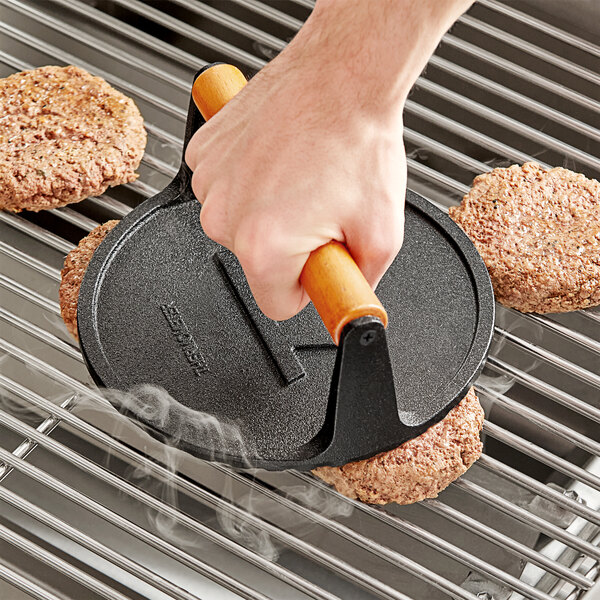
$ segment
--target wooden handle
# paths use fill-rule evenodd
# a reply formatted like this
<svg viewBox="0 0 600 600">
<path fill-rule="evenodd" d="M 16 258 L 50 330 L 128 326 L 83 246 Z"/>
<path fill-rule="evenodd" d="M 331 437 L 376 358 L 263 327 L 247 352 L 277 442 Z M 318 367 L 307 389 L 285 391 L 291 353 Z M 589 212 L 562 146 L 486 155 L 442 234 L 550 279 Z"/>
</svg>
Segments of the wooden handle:
<svg viewBox="0 0 600 600">
<path fill-rule="evenodd" d="M 208 120 L 212 117 L 245 86 L 247 82 L 242 72 L 234 66 L 226 64 L 219 63 L 209 67 L 197 76 L 192 88 L 192 96 L 197 107 L 204 119 Z"/>
<path fill-rule="evenodd" d="M 346 246 L 336 241 L 332 241 L 312 251 L 304 267 L 300 279 L 334 341 L 338 344 L 343 329 L 350 322 L 360 317 L 371 316 L 379 318 L 386 327 L 388 320 L 387 313 L 347 249 Z"/>
<path fill-rule="evenodd" d="M 343 328 L 350 322 L 359 317 L 372 316 L 379 318 L 387 327 L 388 318 L 385 310 L 345 246 L 338 242 L 332 241 L 311 252 L 300 276 L 300 281 L 307 292 L 335 343 L 338 345 Z M 193 85 L 192 94 L 195 103 L 202 115 L 207 120 L 213 116 L 245 86 L 246 80 L 243 74 L 236 67 L 225 64 L 217 64 L 209 67 L 198 76 Z"/>
</svg>

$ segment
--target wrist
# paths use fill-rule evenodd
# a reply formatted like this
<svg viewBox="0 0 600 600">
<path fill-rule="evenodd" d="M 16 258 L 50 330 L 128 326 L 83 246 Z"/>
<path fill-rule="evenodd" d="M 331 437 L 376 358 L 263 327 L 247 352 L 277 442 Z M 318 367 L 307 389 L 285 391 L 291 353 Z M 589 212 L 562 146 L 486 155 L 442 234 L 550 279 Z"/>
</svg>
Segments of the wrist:
<svg viewBox="0 0 600 600">
<path fill-rule="evenodd" d="M 317 0 L 315 7 L 306 23 L 282 54 L 281 61 L 329 98 L 345 95 L 338 101 L 350 103 L 382 118 L 396 118 L 403 108 L 406 97 L 444 33 L 462 12 L 470 6 L 473 0 L 376 0 Z"/>
</svg>

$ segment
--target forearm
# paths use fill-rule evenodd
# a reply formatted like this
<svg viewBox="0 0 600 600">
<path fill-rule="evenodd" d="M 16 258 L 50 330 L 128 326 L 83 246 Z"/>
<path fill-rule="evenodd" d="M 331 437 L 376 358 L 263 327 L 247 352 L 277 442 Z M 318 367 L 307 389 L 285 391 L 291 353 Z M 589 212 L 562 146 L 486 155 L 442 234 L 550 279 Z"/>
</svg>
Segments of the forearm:
<svg viewBox="0 0 600 600">
<path fill-rule="evenodd" d="M 317 0 L 315 8 L 304 26 L 286 50 L 284 62 L 311 65 L 314 70 L 314 78 L 327 94 L 348 94 L 352 100 L 372 113 L 401 111 L 404 99 L 444 34 L 459 16 L 472 4 L 473 0 Z"/>
</svg>

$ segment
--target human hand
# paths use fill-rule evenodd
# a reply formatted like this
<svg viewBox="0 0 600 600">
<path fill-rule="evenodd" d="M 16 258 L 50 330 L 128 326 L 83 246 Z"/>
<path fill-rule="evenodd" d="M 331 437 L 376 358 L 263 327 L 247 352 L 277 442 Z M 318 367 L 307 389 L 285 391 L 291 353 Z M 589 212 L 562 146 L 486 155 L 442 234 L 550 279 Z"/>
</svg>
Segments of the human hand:
<svg viewBox="0 0 600 600">
<path fill-rule="evenodd" d="M 472 0 L 449 0 L 446 4 L 433 0 L 382 0 L 375 4 L 361 0 L 319 0 L 309 20 L 289 46 L 191 138 L 185 160 L 193 171 L 192 189 L 202 204 L 201 223 L 207 235 L 236 254 L 260 309 L 269 317 L 281 321 L 297 313 L 310 301 L 299 280 L 310 252 L 333 239 L 344 243 L 370 284 L 375 287 L 400 248 L 403 240 L 406 161 L 402 137 L 402 111 L 406 95 L 443 33 Z"/>
<path fill-rule="evenodd" d="M 374 287 L 395 256 L 402 242 L 404 193 L 406 184 L 406 165 L 402 140 L 402 124 L 399 111 L 382 118 L 349 104 L 337 88 L 330 91 L 305 79 L 305 70 L 294 70 L 274 62 L 256 77 L 194 136 L 188 147 L 186 160 L 194 172 L 192 188 L 202 203 L 201 222 L 207 235 L 237 254 L 259 307 L 271 318 L 284 319 L 295 315 L 309 300 L 299 281 L 301 271 L 311 251 L 333 239 L 344 242 L 367 279 Z"/>
</svg>

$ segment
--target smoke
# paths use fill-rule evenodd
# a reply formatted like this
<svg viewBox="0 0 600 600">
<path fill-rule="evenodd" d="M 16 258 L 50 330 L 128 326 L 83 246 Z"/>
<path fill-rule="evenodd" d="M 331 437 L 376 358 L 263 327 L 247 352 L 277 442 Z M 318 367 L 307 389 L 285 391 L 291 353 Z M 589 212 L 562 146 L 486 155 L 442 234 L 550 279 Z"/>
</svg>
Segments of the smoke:
<svg viewBox="0 0 600 600">
<path fill-rule="evenodd" d="M 536 345 L 541 344 L 544 333 L 543 327 L 531 321 L 526 321 L 524 316 L 498 306 L 496 317 L 496 326 L 510 334 L 518 335 L 524 339 L 529 339 Z M 510 364 L 522 372 L 529 373 L 540 364 L 541 360 L 526 352 L 516 353 L 506 346 L 511 343 L 508 338 L 501 333 L 496 333 L 490 349 L 489 356 L 501 359 L 506 350 L 510 355 Z M 476 384 L 491 394 L 506 394 L 513 386 L 516 380 L 514 376 L 486 367 L 483 372 L 478 378 Z M 521 329 L 523 334 L 519 335 Z"/>
<path fill-rule="evenodd" d="M 177 448 L 181 443 L 196 444 L 208 451 L 211 460 L 225 449 L 229 453 L 239 457 L 254 456 L 252 445 L 244 437 L 236 424 L 223 422 L 213 415 L 192 410 L 176 401 L 165 389 L 151 385 L 142 385 L 125 392 L 112 389 L 102 390 L 102 395 L 121 412 L 134 414 L 143 422 L 160 431 L 169 432 L 169 437 L 160 443 L 150 440 L 144 450 L 165 467 L 168 476 L 159 478 L 143 463 L 127 467 L 124 473 L 125 478 L 169 506 L 179 510 L 186 497 L 175 479 L 185 462 L 189 465 L 189 456 Z M 210 493 L 249 514 L 259 514 L 266 504 L 260 492 L 251 487 L 243 486 L 242 491 L 235 485 L 229 466 L 195 461 L 194 479 L 201 485 L 206 481 L 206 490 L 213 489 Z M 267 532 L 254 526 L 241 516 L 235 515 L 235 510 L 221 510 L 215 507 L 214 518 L 222 532 L 245 547 L 270 560 L 276 560 L 279 552 Z M 197 548 L 201 543 L 199 536 L 180 523 L 176 518 L 146 507 L 145 516 L 151 528 L 165 539 L 181 547 Z M 131 428 L 129 420 L 117 418 L 110 434 L 119 439 L 127 438 L 127 430 Z M 83 400 L 80 406 L 88 410 L 106 412 L 98 403 Z M 210 522 L 210 507 L 201 520 Z M 109 454 L 107 461 L 113 460 Z"/>
<path fill-rule="evenodd" d="M 278 560 L 279 552 L 268 533 L 252 525 L 248 521 L 229 512 L 217 511 L 217 520 L 223 531 L 230 537 L 236 540 L 244 546 L 270 561 Z M 260 514 L 264 506 L 264 499 L 261 499 L 261 495 L 252 488 L 247 492 L 238 495 L 233 484 L 233 480 L 227 477 L 222 496 L 254 516 Z"/>
<path fill-rule="evenodd" d="M 198 504 L 193 504 L 194 513 L 201 522 L 209 523 L 214 519 L 214 524 L 228 537 L 267 560 L 275 561 L 279 554 L 278 542 L 258 523 L 253 523 L 244 516 L 250 514 L 298 536 L 307 536 L 318 525 L 294 511 L 295 506 L 304 506 L 327 518 L 348 517 L 353 509 L 352 505 L 316 485 L 284 485 L 290 481 L 291 474 L 252 470 L 249 462 L 239 472 L 219 463 L 193 460 L 193 477 L 196 482 L 229 508 L 224 510 L 206 501 L 207 513 L 197 514 Z M 115 390 L 103 390 L 101 394 L 122 412 L 135 414 L 142 421 L 160 431 L 168 431 L 171 435 L 161 444 L 149 437 L 143 450 L 163 465 L 168 476 L 159 478 L 144 463 L 128 466 L 123 473 L 125 478 L 169 506 L 188 514 L 186 492 L 178 486 L 176 475 L 184 470 L 189 477 L 190 457 L 177 447 L 182 443 L 195 443 L 214 452 L 213 458 L 225 448 L 242 457 L 257 455 L 236 424 L 222 422 L 213 415 L 192 410 L 180 404 L 162 388 L 150 385 L 141 385 L 127 392 Z M 197 549 L 203 544 L 198 535 L 180 523 L 177 519 L 148 507 L 144 511 L 147 522 L 161 537 L 179 546 Z M 134 425 L 129 419 L 113 418 L 111 432 L 114 437 L 126 441 Z M 82 398 L 77 410 L 116 414 L 113 408 Z M 109 455 L 106 466 L 116 470 L 116 464 L 108 465 L 114 459 Z"/>
</svg>

